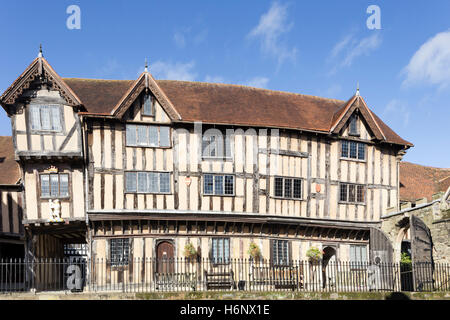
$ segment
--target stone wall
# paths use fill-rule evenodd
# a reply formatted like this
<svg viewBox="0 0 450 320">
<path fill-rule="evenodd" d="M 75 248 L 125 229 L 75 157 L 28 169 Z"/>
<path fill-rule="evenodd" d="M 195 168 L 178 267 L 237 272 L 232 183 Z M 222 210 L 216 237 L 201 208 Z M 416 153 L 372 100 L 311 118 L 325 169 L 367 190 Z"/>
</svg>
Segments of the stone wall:
<svg viewBox="0 0 450 320">
<path fill-rule="evenodd" d="M 394 249 L 394 262 L 400 261 L 401 245 L 402 240 L 409 240 L 409 218 L 413 215 L 421 219 L 430 228 L 433 244 L 433 258 L 436 263 L 450 263 L 450 257 L 450 187 L 445 194 L 442 192 L 434 195 L 432 201 L 428 203 L 425 198 L 416 201 L 416 206 L 412 208 L 411 203 L 403 203 L 400 211 L 396 212 L 388 209 L 388 213 L 382 217 L 382 224 L 381 228 L 392 242 Z"/>
</svg>

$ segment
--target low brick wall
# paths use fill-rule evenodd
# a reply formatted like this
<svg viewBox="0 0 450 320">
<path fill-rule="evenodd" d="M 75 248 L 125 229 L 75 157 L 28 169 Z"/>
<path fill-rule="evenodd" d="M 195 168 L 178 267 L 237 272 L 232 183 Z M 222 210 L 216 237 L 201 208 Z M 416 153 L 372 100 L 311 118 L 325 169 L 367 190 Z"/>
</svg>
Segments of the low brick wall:
<svg viewBox="0 0 450 320">
<path fill-rule="evenodd" d="M 339 293 L 323 292 L 266 292 L 262 293 L 240 292 L 197 292 L 175 293 L 77 293 L 25 293 L 0 294 L 0 300 L 162 300 L 231 300 L 450 300 L 450 292 L 430 292 L 426 293 L 416 292 L 407 292 L 403 293 L 395 292 L 360 292 Z"/>
</svg>

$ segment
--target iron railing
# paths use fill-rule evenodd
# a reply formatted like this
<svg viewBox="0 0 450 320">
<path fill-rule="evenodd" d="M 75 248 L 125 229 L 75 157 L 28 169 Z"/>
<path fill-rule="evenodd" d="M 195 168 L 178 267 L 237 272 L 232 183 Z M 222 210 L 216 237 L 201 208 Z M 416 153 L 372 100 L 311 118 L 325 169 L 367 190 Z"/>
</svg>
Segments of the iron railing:
<svg viewBox="0 0 450 320">
<path fill-rule="evenodd" d="M 282 265 L 277 264 L 269 260 L 230 259 L 222 263 L 207 259 L 196 259 L 178 258 L 170 259 L 136 258 L 124 261 L 113 261 L 101 259 L 70 258 L 72 259 L 36 259 L 29 261 L 18 259 L 0 259 L 0 292 L 35 291 L 65 291 L 106 292 L 110 291 L 129 292 L 202 291 L 210 290 L 273 291 L 289 290 L 298 291 L 355 292 L 382 291 L 450 291 L 450 265 L 423 263 L 410 264 L 388 263 L 373 264 L 366 262 L 333 261 L 326 263 L 294 260 Z"/>
</svg>

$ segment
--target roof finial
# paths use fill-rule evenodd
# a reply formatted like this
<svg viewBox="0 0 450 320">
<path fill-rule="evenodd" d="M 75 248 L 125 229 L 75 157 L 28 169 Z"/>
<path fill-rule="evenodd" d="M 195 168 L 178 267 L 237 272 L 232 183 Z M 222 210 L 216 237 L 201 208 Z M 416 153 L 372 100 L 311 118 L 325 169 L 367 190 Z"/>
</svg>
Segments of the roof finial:
<svg viewBox="0 0 450 320">
<path fill-rule="evenodd" d="M 359 82 L 358 80 L 357 85 L 356 96 L 359 96 L 360 95 L 359 88 Z"/>
<path fill-rule="evenodd" d="M 40 44 L 40 48 L 38 56 L 39 58 L 43 57 L 42 50 L 42 44 Z"/>
<path fill-rule="evenodd" d="M 145 67 L 144 72 L 148 72 L 148 66 L 147 57 L 145 60 Z"/>
</svg>

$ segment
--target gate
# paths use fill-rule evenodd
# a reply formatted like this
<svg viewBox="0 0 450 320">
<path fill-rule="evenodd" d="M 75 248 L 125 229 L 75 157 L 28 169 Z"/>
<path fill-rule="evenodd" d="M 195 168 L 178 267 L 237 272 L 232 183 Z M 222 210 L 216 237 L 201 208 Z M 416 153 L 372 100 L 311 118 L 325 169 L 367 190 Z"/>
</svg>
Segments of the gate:
<svg viewBox="0 0 450 320">
<path fill-rule="evenodd" d="M 370 251 L 370 271 L 369 284 L 371 289 L 380 290 L 394 290 L 394 271 L 392 267 L 393 253 L 393 247 L 387 236 L 380 229 L 374 228 L 370 228 L 370 239 L 369 243 Z"/>
<path fill-rule="evenodd" d="M 415 291 L 433 291 L 434 287 L 433 275 L 434 267 L 434 263 L 432 255 L 433 241 L 432 243 L 431 231 L 421 219 L 411 214 L 410 221 L 411 243 L 412 262 L 413 270 L 413 282 Z"/>
</svg>

